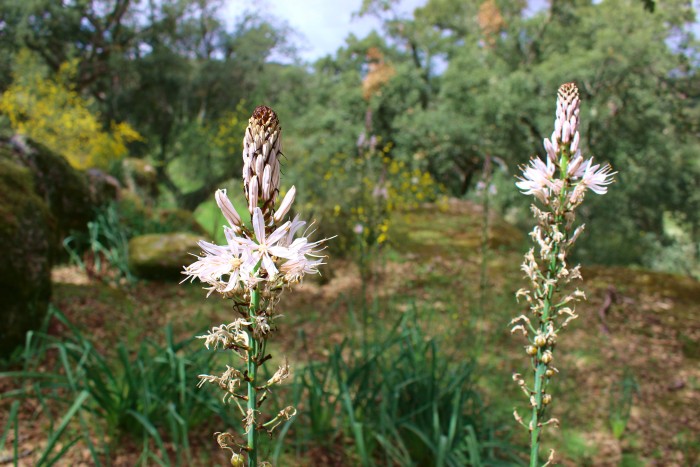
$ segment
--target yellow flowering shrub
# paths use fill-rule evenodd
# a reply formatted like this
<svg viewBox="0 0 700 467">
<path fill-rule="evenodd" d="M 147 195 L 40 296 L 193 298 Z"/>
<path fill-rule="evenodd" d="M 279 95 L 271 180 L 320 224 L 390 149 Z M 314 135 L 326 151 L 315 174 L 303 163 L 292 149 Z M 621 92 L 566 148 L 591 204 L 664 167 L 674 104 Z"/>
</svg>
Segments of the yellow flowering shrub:
<svg viewBox="0 0 700 467">
<path fill-rule="evenodd" d="M 55 76 L 51 76 L 33 55 L 27 51 L 21 51 L 18 56 L 13 76 L 13 83 L 0 97 L 0 112 L 7 116 L 14 131 L 30 138 L 46 146 L 51 150 L 64 156 L 72 166 L 81 169 L 97 166 L 104 167 L 111 161 L 120 159 L 127 154 L 127 144 L 131 142 L 141 140 L 139 133 L 126 123 L 111 122 L 109 129 L 105 130 L 100 122 L 99 114 L 90 110 L 92 101 L 83 97 L 69 84 L 77 69 L 77 61 L 72 61 L 64 64 Z"/>
<path fill-rule="evenodd" d="M 374 151 L 369 150 L 360 155 L 351 155 L 340 153 L 333 155 L 318 175 L 322 180 L 319 193 L 333 193 L 333 195 L 323 199 L 310 200 L 314 209 L 322 211 L 324 225 L 333 225 L 333 231 L 340 234 L 330 247 L 339 250 L 334 253 L 349 253 L 355 248 L 360 248 L 363 255 L 368 254 L 371 249 L 381 246 L 391 241 L 391 221 L 393 213 L 412 209 L 423 203 L 437 201 L 445 191 L 428 173 L 416 168 L 409 168 L 406 163 L 391 158 L 391 152 L 393 147 L 390 143 L 382 146 L 379 143 Z"/>
<path fill-rule="evenodd" d="M 212 136 L 211 141 L 215 147 L 227 151 L 231 148 L 238 148 L 241 144 L 241 139 L 240 135 L 244 133 L 248 122 L 247 118 L 248 112 L 245 101 L 241 100 L 237 105 L 235 111 L 227 111 L 221 117 L 206 125 L 205 131 Z"/>
</svg>

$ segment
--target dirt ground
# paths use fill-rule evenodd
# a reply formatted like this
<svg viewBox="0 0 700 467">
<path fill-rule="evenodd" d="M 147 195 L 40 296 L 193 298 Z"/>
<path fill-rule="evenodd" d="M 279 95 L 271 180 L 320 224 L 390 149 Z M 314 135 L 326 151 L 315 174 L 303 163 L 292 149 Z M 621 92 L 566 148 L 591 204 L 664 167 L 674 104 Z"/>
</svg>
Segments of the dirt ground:
<svg viewBox="0 0 700 467">
<path fill-rule="evenodd" d="M 559 465 L 622 466 L 700 466 L 700 282 L 684 277 L 625 268 L 585 267 L 583 288 L 589 299 L 577 308 L 581 317 L 561 335 L 556 351 L 560 378 L 553 388 L 552 415 L 561 421 L 561 427 L 546 431 L 543 449 L 556 448 Z M 526 236 L 496 218 L 490 219 L 486 264 L 481 263 L 483 213 L 478 205 L 453 200 L 444 211 L 429 207 L 403 214 L 393 225 L 393 246 L 383 254 L 364 290 L 367 299 L 408 300 L 427 306 L 433 311 L 429 333 L 443 337 L 447 353 L 457 359 L 463 342 L 476 331 L 483 336 L 481 388 L 497 419 L 508 420 L 514 406 L 526 411 L 526 402 L 510 379 L 513 371 L 525 372 L 527 361 L 522 353 L 522 342 L 510 336 L 507 323 L 521 311 L 513 298 L 515 290 L 526 284 L 519 269 Z M 55 269 L 53 303 L 74 323 L 91 334 L 96 345 L 108 352 L 114 342 L 136 343 L 145 338 L 157 336 L 165 324 L 171 323 L 177 336 L 188 337 L 210 325 L 225 322 L 230 311 L 225 302 L 214 297 L 204 300 L 204 292 L 196 285 L 140 282 L 130 288 L 121 289 L 89 281 L 77 268 L 65 266 Z M 348 297 L 361 297 L 364 288 L 356 265 L 350 260 L 332 260 L 323 278 L 311 280 L 285 297 L 282 327 L 295 330 L 275 337 L 278 352 L 298 361 L 322 357 L 347 333 Z M 21 404 L 19 439 L 20 465 L 35 465 L 37 453 L 46 440 L 48 406 L 29 398 Z M 207 434 L 191 441 L 193 452 L 223 466 L 228 462 Z M 0 425 L 5 428 L 13 391 L 22 383 L 12 378 L 0 378 Z M 70 449 L 58 465 L 90 465 L 87 448 L 79 444 Z M 126 444 L 113 454 L 112 465 L 134 465 L 140 446 Z M 300 465 L 344 465 L 324 454 L 308 454 L 292 463 Z M 623 401 L 631 401 L 628 419 L 614 437 L 611 425 Z M 14 432 L 10 432 L 0 456 L 0 464 L 11 462 Z M 66 329 L 54 322 L 50 331 L 59 337 Z M 298 337 L 301 331 L 314 346 L 305 345 Z M 514 435 L 526 444 L 526 432 Z"/>
</svg>

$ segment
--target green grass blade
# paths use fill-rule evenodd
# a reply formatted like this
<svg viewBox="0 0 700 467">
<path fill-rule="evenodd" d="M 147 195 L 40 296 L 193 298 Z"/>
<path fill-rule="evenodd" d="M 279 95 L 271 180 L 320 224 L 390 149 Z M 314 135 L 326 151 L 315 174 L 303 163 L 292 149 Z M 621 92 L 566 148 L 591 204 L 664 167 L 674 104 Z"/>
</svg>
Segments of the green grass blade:
<svg viewBox="0 0 700 467">
<path fill-rule="evenodd" d="M 82 406 L 90 394 L 87 391 L 83 390 L 78 395 L 73 404 L 65 414 L 58 427 L 50 436 L 46 447 L 43 454 L 36 465 L 42 465 L 46 462 L 49 455 L 65 430 L 68 424 L 73 417 Z"/>
<path fill-rule="evenodd" d="M 0 439 L 0 450 L 4 449 L 5 443 L 7 438 L 13 425 L 15 428 L 15 445 L 17 444 L 17 429 L 19 422 L 18 417 L 18 413 L 20 402 L 16 400 L 12 404 L 9 411 L 7 423 Z M 15 447 L 15 457 L 17 452 L 17 448 Z"/>
<path fill-rule="evenodd" d="M 165 466 L 170 464 L 164 444 L 157 430 L 149 420 L 141 414 L 133 410 L 129 410 L 128 413 L 136 419 L 144 428 L 149 436 L 154 439 L 164 458 L 158 458 L 150 454 L 160 465 Z M 145 441 L 146 447 L 143 449 L 147 451 L 147 445 L 148 441 L 147 438 Z"/>
<path fill-rule="evenodd" d="M 467 434 L 466 438 L 468 449 L 470 464 L 475 467 L 481 467 L 482 465 L 481 457 L 479 451 L 479 442 L 477 438 L 475 430 L 473 426 L 469 425 L 467 428 Z"/>
<path fill-rule="evenodd" d="M 435 467 L 443 467 L 446 461 L 449 449 L 448 439 L 446 436 L 442 435 L 439 437 L 437 449 Z"/>
<path fill-rule="evenodd" d="M 71 447 L 77 443 L 81 438 L 81 436 L 77 436 L 63 446 L 59 452 L 49 460 L 46 462 L 46 466 L 52 466 L 56 464 L 62 457 L 65 453 L 69 451 Z M 36 465 L 42 465 L 41 463 Z"/>
</svg>

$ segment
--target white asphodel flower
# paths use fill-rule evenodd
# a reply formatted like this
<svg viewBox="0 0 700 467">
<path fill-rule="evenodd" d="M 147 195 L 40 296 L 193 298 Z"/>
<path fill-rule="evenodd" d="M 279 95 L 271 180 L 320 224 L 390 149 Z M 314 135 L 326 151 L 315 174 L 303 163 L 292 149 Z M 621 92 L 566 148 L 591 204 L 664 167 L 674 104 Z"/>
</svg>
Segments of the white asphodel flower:
<svg viewBox="0 0 700 467">
<path fill-rule="evenodd" d="M 291 283 L 300 281 L 305 274 L 317 274 L 319 265 L 325 264 L 322 259 L 326 257 L 319 253 L 325 248 L 320 246 L 328 239 L 324 239 L 314 242 L 310 242 L 308 237 L 314 232 L 309 232 L 309 228 L 300 236 L 295 238 L 298 231 L 304 227 L 307 223 L 299 219 L 298 215 L 291 221 L 288 232 L 279 242 L 278 245 L 288 248 L 290 255 L 287 257 L 288 261 L 284 262 L 279 268 L 285 279 Z"/>
<path fill-rule="evenodd" d="M 286 262 L 280 266 L 280 270 L 284 275 L 286 280 L 291 283 L 298 282 L 307 274 L 315 274 L 319 272 L 318 267 L 323 264 L 325 264 L 321 258 L 313 259 L 301 255 Z"/>
<path fill-rule="evenodd" d="M 288 231 L 286 235 L 279 241 L 279 245 L 287 247 L 291 245 L 295 238 L 296 234 L 300 229 L 306 225 L 306 221 L 300 220 L 298 213 L 290 223 Z"/>
<path fill-rule="evenodd" d="M 223 190 L 218 190 L 216 198 L 220 208 L 231 225 L 223 228 L 228 243 L 222 246 L 203 241 L 198 242 L 204 254 L 197 257 L 197 261 L 186 267 L 183 272 L 186 276 L 185 280 L 197 279 L 210 285 L 209 294 L 216 292 L 226 295 L 241 289 L 253 289 L 262 281 L 276 279 L 280 271 L 287 282 L 299 282 L 305 274 L 318 273 L 318 267 L 324 263 L 320 252 L 324 249 L 320 246 L 326 239 L 311 243 L 307 238 L 308 230 L 301 236 L 295 239 L 297 234 L 307 223 L 295 217 L 293 221 L 287 221 L 268 235 L 265 229 L 264 215 L 259 207 L 254 210 L 252 220 L 254 234 L 253 238 L 241 235 L 240 220 Z M 267 273 L 262 277 L 256 271 L 258 265 Z"/>
<path fill-rule="evenodd" d="M 540 158 L 535 158 L 530 161 L 530 165 L 523 168 L 523 177 L 518 177 L 519 181 L 515 185 L 522 190 L 523 194 L 535 196 L 543 202 L 546 203 L 548 199 L 550 190 L 553 186 L 553 175 L 555 170 L 555 166 L 548 157 L 546 164 Z"/>
<path fill-rule="evenodd" d="M 245 266 L 246 270 L 251 264 L 254 268 L 259 262 L 270 278 L 274 278 L 279 271 L 272 257 L 288 259 L 293 259 L 296 255 L 287 247 L 278 243 L 288 234 L 291 224 L 288 220 L 268 236 L 265 230 L 265 223 L 262 211 L 259 207 L 256 207 L 253 212 L 252 222 L 255 236 L 255 241 L 246 237 L 233 237 L 232 241 L 238 243 L 249 255 L 249 261 Z"/>
<path fill-rule="evenodd" d="M 212 291 L 215 290 L 222 293 L 227 293 L 237 288 L 240 282 L 242 268 L 248 261 L 247 252 L 235 242 L 229 240 L 229 244 L 221 246 L 204 241 L 197 242 L 204 252 L 204 256 L 196 256 L 198 260 L 186 267 L 183 272 L 187 277 L 182 281 L 198 279 L 213 286 Z M 227 239 L 232 231 L 228 228 Z"/>
<path fill-rule="evenodd" d="M 600 164 L 593 165 L 593 157 L 584 163 L 580 183 L 595 193 L 601 195 L 607 193 L 607 186 L 614 182 L 613 176 L 618 172 L 612 172 L 612 168 L 608 163 L 601 167 Z"/>
</svg>

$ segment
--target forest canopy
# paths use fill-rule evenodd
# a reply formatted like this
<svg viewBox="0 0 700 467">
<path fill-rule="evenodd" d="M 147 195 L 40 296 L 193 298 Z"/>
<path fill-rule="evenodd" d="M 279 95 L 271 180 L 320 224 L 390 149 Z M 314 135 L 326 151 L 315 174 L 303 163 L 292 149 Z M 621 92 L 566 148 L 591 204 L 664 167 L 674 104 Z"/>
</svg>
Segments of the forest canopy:
<svg viewBox="0 0 700 467">
<path fill-rule="evenodd" d="M 562 82 L 574 81 L 581 92 L 582 151 L 602 162 L 609 162 L 620 173 L 604 204 L 592 198 L 581 214 L 590 231 L 577 250 L 586 261 L 613 264 L 641 264 L 697 276 L 700 253 L 700 88 L 696 14 L 689 0 L 552 1 L 533 14 L 524 0 L 430 0 L 409 15 L 399 15 L 396 0 L 365 0 L 358 14 L 380 17 L 383 28 L 364 37 L 349 36 L 341 49 L 308 65 L 299 61 L 293 32 L 282 20 L 264 12 L 246 12 L 232 25 L 224 19 L 221 2 L 213 0 L 83 0 L 70 2 L 6 0 L 0 8 L 0 125 L 60 150 L 75 167 L 102 166 L 118 174 L 120 157 L 146 159 L 155 169 L 160 192 L 158 202 L 193 210 L 209 199 L 213 191 L 241 173 L 241 136 L 251 110 L 263 103 L 274 108 L 285 123 L 284 154 L 295 162 L 286 168 L 317 217 L 332 217 L 358 199 L 357 188 L 368 189 L 376 180 L 390 180 L 390 187 L 415 201 L 429 201 L 441 193 L 458 197 L 472 197 L 485 168 L 493 166 L 494 205 L 516 224 L 527 211 L 514 186 L 517 167 L 543 151 L 542 142 L 552 127 L 551 97 Z M 359 163 L 370 154 L 379 154 L 379 162 Z"/>
</svg>

